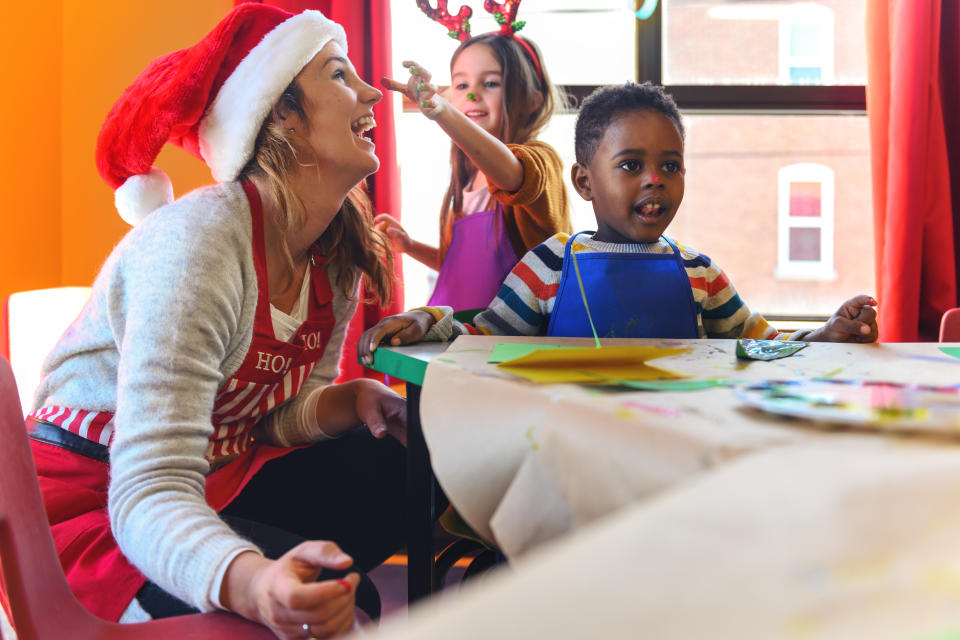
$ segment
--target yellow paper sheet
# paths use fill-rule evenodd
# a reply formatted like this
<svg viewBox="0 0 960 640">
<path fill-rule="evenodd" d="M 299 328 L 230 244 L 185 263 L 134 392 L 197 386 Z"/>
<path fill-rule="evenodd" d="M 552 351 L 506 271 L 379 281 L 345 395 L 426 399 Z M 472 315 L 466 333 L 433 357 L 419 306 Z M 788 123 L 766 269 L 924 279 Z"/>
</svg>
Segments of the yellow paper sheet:
<svg viewBox="0 0 960 640">
<path fill-rule="evenodd" d="M 549 349 L 535 350 L 525 355 L 502 362 L 497 366 L 510 373 L 537 383 L 589 382 L 597 383 L 612 382 L 619 380 L 651 380 L 684 378 L 686 374 L 650 366 L 646 361 L 688 352 L 690 347 L 625 346 L 621 347 Z"/>
</svg>

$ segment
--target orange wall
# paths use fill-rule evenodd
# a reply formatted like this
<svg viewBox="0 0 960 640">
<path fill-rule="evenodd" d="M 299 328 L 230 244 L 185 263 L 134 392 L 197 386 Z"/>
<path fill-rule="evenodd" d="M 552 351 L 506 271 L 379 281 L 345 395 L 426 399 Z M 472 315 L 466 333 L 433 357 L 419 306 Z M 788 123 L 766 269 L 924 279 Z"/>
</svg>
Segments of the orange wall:
<svg viewBox="0 0 960 640">
<path fill-rule="evenodd" d="M 165 0 L 158 2 L 103 0 L 93 3 L 86 0 L 64 0 L 63 5 L 62 85 L 63 108 L 61 114 L 62 143 L 61 240 L 63 247 L 61 279 L 63 284 L 86 284 L 92 280 L 109 251 L 129 228 L 119 217 L 113 205 L 113 193 L 100 178 L 94 163 L 96 138 L 104 118 L 114 101 L 139 72 L 155 57 L 193 44 L 209 31 L 233 6 L 232 0 Z M 177 196 L 212 180 L 206 165 L 177 148 L 165 148 L 155 163 L 169 174 Z"/>
<path fill-rule="evenodd" d="M 11 3 L 4 7 L 4 18 L 0 27 L 0 57 L 4 62 L 0 67 L 0 118 L 3 146 L 0 156 L 0 284 L 0 300 L 13 290 L 37 288 L 59 283 L 61 268 L 61 252 L 59 228 L 61 181 L 60 167 L 61 53 L 61 6 L 59 2 Z"/>
<path fill-rule="evenodd" d="M 5 151 L 0 155 L 0 183 L 4 203 L 0 215 L 0 299 L 15 290 L 90 283 L 110 250 L 129 228 L 114 210 L 111 189 L 99 178 L 94 161 L 96 138 L 105 115 L 118 95 L 153 58 L 198 41 L 233 5 L 232 0 L 165 0 L 161 3 L 124 0 L 65 0 L 47 3 L 14 3 L 5 8 L 0 51 L 4 54 L 0 80 L 3 91 L 0 110 Z M 169 174 L 177 196 L 212 180 L 204 164 L 181 150 L 167 147 L 155 163 Z"/>
</svg>

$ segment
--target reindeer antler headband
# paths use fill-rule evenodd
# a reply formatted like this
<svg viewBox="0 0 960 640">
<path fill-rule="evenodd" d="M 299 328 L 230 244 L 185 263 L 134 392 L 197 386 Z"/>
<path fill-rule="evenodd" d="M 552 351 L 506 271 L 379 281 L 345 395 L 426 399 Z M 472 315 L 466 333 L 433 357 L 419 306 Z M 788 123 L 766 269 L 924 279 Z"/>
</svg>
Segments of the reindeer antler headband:
<svg viewBox="0 0 960 640">
<path fill-rule="evenodd" d="M 514 34 L 525 26 L 525 21 L 517 21 L 516 16 L 521 0 L 509 0 L 499 3 L 488 0 L 484 0 L 484 9 L 491 14 L 500 26 L 498 33 L 505 36 L 512 37 L 527 53 L 534 67 L 542 89 L 545 85 L 544 78 L 539 59 L 531 46 L 523 38 L 519 38 Z M 436 0 L 437 8 L 432 8 L 430 0 L 416 0 L 417 6 L 431 19 L 447 27 L 449 36 L 463 42 L 471 37 L 469 20 L 473 13 L 472 9 L 466 5 L 462 6 L 456 15 L 451 15 L 447 8 L 448 0 Z"/>
</svg>

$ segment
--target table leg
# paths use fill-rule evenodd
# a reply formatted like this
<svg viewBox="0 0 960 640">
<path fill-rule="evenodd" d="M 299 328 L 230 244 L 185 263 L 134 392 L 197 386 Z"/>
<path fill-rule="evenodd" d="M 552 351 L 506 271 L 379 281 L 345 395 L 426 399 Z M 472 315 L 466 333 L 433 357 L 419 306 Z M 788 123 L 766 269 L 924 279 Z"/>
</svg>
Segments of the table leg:
<svg viewBox="0 0 960 640">
<path fill-rule="evenodd" d="M 407 501 L 408 603 L 411 604 L 432 592 L 434 585 L 434 557 L 433 540 L 435 493 L 434 477 L 420 421 L 420 397 L 421 387 L 408 383 L 406 388 L 407 400 Z"/>
</svg>

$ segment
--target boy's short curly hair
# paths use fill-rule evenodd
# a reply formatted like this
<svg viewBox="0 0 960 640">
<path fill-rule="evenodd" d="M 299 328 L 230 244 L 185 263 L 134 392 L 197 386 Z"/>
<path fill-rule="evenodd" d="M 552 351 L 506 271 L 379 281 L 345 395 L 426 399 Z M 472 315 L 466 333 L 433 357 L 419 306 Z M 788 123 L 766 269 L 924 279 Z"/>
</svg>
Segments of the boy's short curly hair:
<svg viewBox="0 0 960 640">
<path fill-rule="evenodd" d="M 659 112 L 672 121 L 677 127 L 682 139 L 685 133 L 678 107 L 673 99 L 662 86 L 648 82 L 640 84 L 629 82 L 623 85 L 605 86 L 597 88 L 583 101 L 578 114 L 575 131 L 575 153 L 577 162 L 585 166 L 589 164 L 611 122 L 618 116 L 626 112 L 646 109 Z"/>
</svg>

